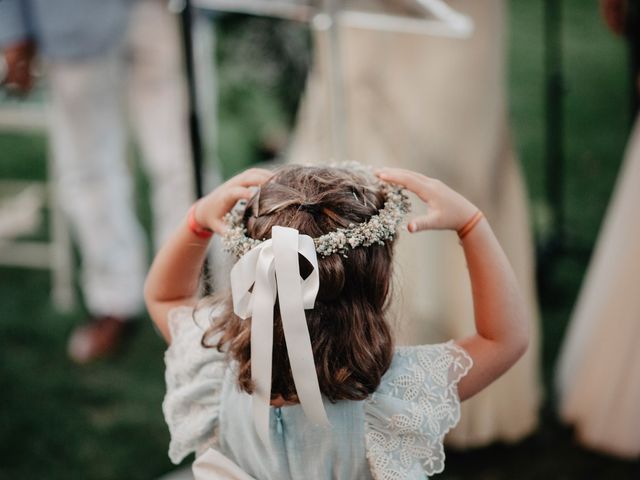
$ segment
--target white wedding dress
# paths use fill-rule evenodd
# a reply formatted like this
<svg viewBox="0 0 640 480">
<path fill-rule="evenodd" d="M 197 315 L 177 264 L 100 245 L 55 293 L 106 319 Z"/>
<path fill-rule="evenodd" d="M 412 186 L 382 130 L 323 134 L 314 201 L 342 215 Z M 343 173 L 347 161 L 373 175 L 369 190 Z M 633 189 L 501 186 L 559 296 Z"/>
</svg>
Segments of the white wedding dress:
<svg viewBox="0 0 640 480">
<path fill-rule="evenodd" d="M 344 79 L 347 151 L 348 159 L 371 164 L 406 168 L 439 178 L 468 197 L 485 212 L 512 263 L 531 313 L 532 342 L 528 353 L 505 375 L 484 391 L 464 403 L 461 423 L 449 435 L 447 442 L 458 447 L 482 446 L 496 440 L 515 441 L 532 432 L 537 427 L 540 396 L 538 357 L 538 319 L 534 281 L 533 254 L 525 191 L 510 141 L 506 115 L 503 47 L 505 12 L 503 0 L 452 0 L 449 4 L 455 9 L 472 17 L 476 27 L 471 39 L 452 39 L 347 28 L 341 28 L 341 56 Z M 473 331 L 472 304 L 466 264 L 455 233 L 432 232 L 418 235 L 402 234 L 396 249 L 398 259 L 395 309 L 405 321 L 397 327 L 399 343 L 415 344 L 439 342 L 451 338 L 459 338 Z M 316 34 L 314 64 L 309 79 L 288 161 L 299 163 L 325 163 L 332 158 L 329 102 L 327 92 L 327 42 L 323 34 Z M 419 202 L 413 201 L 415 211 L 421 211 Z"/>
<path fill-rule="evenodd" d="M 557 369 L 556 383 L 559 396 L 559 410 L 563 420 L 574 425 L 580 442 L 589 447 L 621 457 L 636 458 L 640 456 L 640 220 L 638 212 L 640 203 L 640 122 L 637 121 L 605 220 L 565 338 Z"/>
</svg>

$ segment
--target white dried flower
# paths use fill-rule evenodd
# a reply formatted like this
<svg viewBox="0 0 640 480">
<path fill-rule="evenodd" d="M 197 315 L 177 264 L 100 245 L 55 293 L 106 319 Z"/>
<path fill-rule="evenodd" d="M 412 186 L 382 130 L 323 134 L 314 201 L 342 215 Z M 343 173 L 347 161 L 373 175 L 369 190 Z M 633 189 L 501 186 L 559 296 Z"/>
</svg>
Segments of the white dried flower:
<svg viewBox="0 0 640 480">
<path fill-rule="evenodd" d="M 365 222 L 357 224 L 351 224 L 346 228 L 342 228 L 313 239 L 317 253 L 324 257 L 337 253 L 346 256 L 349 249 L 356 248 L 361 246 L 366 247 L 376 244 L 384 244 L 385 241 L 393 238 L 404 217 L 410 211 L 410 202 L 402 187 L 388 183 L 380 182 L 380 187 L 386 198 L 383 208 L 375 215 Z M 264 241 L 248 237 L 243 221 L 244 210 L 247 205 L 243 202 L 227 214 L 224 218 L 228 228 L 223 239 L 224 248 L 236 256 L 240 257 Z"/>
</svg>

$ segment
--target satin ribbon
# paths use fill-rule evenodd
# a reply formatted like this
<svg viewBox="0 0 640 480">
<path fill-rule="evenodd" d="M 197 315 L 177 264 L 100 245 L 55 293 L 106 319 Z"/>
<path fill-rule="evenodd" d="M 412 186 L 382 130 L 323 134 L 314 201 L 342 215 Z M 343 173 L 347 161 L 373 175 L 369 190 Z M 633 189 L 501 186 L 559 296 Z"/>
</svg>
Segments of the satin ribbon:
<svg viewBox="0 0 640 480">
<path fill-rule="evenodd" d="M 293 228 L 274 226 L 272 230 L 272 238 L 263 242 L 241 257 L 231 270 L 231 283 L 234 311 L 241 319 L 252 318 L 251 337 L 251 366 L 254 389 L 252 400 L 252 412 L 257 433 L 265 445 L 269 445 L 269 419 L 271 392 L 273 334 L 273 317 L 275 301 L 278 297 L 283 330 L 294 382 L 301 405 L 308 419 L 319 425 L 329 425 L 321 396 L 304 309 L 313 309 L 319 286 L 318 262 L 313 239 Z M 314 268 L 305 280 L 300 275 L 298 254 L 304 256 Z"/>
</svg>

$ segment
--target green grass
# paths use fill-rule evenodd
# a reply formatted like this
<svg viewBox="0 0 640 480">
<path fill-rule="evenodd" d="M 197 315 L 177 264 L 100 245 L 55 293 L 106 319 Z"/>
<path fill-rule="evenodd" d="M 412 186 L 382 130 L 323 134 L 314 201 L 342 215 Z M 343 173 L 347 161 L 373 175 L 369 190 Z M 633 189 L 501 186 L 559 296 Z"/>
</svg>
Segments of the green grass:
<svg viewBox="0 0 640 480">
<path fill-rule="evenodd" d="M 79 321 L 80 315 L 60 315 L 53 312 L 48 299 L 49 278 L 46 273 L 4 268 L 0 277 L 2 305 L 0 364 L 1 391 L 0 408 L 2 415 L 0 422 L 0 478 L 41 479 L 97 478 L 149 478 L 169 468 L 166 456 L 159 453 L 166 449 L 168 437 L 159 409 L 159 403 L 163 393 L 162 341 L 153 334 L 146 321 L 123 355 L 114 360 L 83 367 L 74 366 L 65 355 L 65 343 L 71 327 Z M 137 461 L 152 458 L 153 462 Z"/>
<path fill-rule="evenodd" d="M 54 312 L 48 297 L 50 281 L 48 273 L 0 267 L 0 479 L 151 479 L 171 469 L 166 453 L 169 438 L 160 407 L 164 390 L 162 355 L 165 347 L 146 320 L 141 322 L 136 336 L 118 358 L 79 368 L 66 359 L 65 346 L 69 332 L 85 316 L 81 310 L 65 315 Z M 561 252 L 550 272 L 542 301 L 545 385 L 550 385 L 556 355 L 587 264 L 586 252 L 592 247 L 613 187 L 628 132 L 626 53 L 622 42 L 608 33 L 599 19 L 596 2 L 563 1 L 565 97 L 565 166 L 564 199 L 567 237 L 576 248 Z M 270 39 L 277 33 L 263 21 L 231 18 L 224 25 L 220 41 L 220 155 L 227 176 L 257 159 L 262 137 L 289 124 L 301 85 L 299 61 L 273 62 L 297 38 L 297 52 L 305 52 L 304 34 L 290 30 L 275 45 L 256 53 L 246 47 L 261 43 L 260 30 Z M 570 430 L 557 424 L 552 409 L 553 392 L 548 390 L 541 429 L 532 437 L 512 446 L 499 445 L 473 452 L 450 452 L 444 479 L 535 479 L 630 478 L 639 475 L 638 465 L 585 451 L 575 444 Z M 545 233 L 544 145 L 543 18 L 542 2 L 515 0 L 510 3 L 510 106 L 514 138 L 530 191 L 537 234 Z M 1 134 L 0 139 L 0 178 L 45 179 L 45 144 L 42 136 Z M 148 219 L 148 203 L 140 196 L 139 209 Z"/>
</svg>

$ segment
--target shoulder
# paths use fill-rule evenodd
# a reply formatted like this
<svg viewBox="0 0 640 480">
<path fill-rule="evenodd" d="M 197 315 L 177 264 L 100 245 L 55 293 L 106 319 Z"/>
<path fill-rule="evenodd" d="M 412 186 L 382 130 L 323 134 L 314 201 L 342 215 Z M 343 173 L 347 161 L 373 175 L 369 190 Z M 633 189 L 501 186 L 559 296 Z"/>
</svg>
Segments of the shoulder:
<svg viewBox="0 0 640 480">
<path fill-rule="evenodd" d="M 399 382 L 406 381 L 409 374 L 414 382 L 429 382 L 442 387 L 456 387 L 460 379 L 466 375 L 473 365 L 472 359 L 464 349 L 451 340 L 445 343 L 415 346 L 407 346 L 397 347 L 390 367 L 383 378 L 378 391 L 384 390 L 388 391 L 399 386 Z"/>
<path fill-rule="evenodd" d="M 465 350 L 452 341 L 440 344 L 397 348 L 390 368 L 384 376 L 378 389 L 365 403 L 365 419 L 367 456 L 372 470 L 380 478 L 419 478 L 441 472 L 444 468 L 444 456 L 443 439 L 446 433 L 458 423 L 460 416 L 460 403 L 457 391 L 457 383 L 472 368 L 472 360 Z"/>
<path fill-rule="evenodd" d="M 193 376 L 202 369 L 209 370 L 214 366 L 218 366 L 225 357 L 224 353 L 218 351 L 215 347 L 216 336 L 207 340 L 207 347 L 203 343 L 203 338 L 214 318 L 222 313 L 222 308 L 215 305 L 211 307 L 195 308 L 183 306 L 172 309 L 168 314 L 168 322 L 171 342 L 166 351 L 164 356 L 167 373 L 167 381 L 177 372 L 190 371 Z"/>
</svg>

